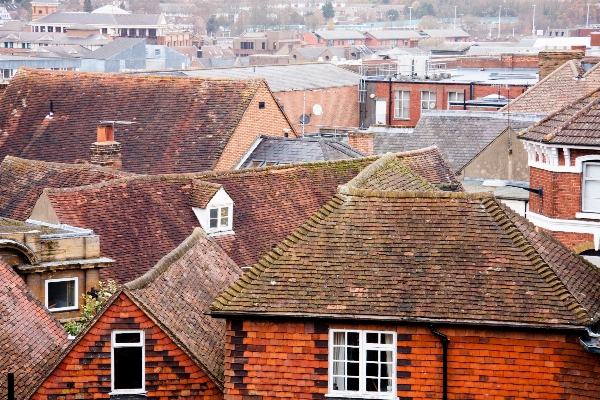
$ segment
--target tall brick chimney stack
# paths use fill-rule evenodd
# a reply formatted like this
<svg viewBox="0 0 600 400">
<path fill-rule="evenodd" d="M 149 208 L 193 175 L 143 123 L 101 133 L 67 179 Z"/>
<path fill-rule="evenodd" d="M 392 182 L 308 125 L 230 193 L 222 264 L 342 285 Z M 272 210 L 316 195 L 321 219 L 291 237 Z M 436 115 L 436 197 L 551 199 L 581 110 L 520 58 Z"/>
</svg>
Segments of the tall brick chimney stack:
<svg viewBox="0 0 600 400">
<path fill-rule="evenodd" d="M 584 56 L 586 52 L 579 50 L 544 50 L 539 52 L 539 80 L 545 79 L 544 78 L 566 62 L 570 60 L 581 60 Z"/>
<path fill-rule="evenodd" d="M 374 139 L 375 135 L 373 132 L 356 130 L 358 131 L 354 131 L 348 132 L 348 143 L 350 146 L 366 155 L 374 155 Z"/>
<path fill-rule="evenodd" d="M 122 148 L 120 143 L 114 140 L 114 127 L 112 123 L 102 123 L 98 126 L 97 135 L 97 141 L 91 145 L 90 149 L 91 157 L 91 163 L 96 165 L 116 169 L 121 169 L 122 163 L 121 157 L 122 155 Z"/>
</svg>

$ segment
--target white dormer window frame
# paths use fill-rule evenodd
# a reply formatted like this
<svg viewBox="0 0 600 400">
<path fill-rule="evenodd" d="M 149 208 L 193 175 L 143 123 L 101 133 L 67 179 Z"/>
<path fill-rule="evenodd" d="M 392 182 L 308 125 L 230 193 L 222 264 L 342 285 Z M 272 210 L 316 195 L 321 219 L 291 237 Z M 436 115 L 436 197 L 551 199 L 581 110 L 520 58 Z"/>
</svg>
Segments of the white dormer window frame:
<svg viewBox="0 0 600 400">
<path fill-rule="evenodd" d="M 205 232 L 212 236 L 234 234 L 233 227 L 234 203 L 233 201 L 226 191 L 221 187 L 213 196 L 210 201 L 206 204 L 205 208 L 193 207 L 192 208 L 201 226 Z"/>
</svg>

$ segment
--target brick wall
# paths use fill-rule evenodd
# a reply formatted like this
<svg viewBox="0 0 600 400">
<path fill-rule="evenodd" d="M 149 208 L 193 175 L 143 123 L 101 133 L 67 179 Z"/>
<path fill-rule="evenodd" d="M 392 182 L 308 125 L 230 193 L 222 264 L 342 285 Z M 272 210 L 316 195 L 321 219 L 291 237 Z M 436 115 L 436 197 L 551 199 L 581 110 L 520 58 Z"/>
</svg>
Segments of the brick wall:
<svg viewBox="0 0 600 400">
<path fill-rule="evenodd" d="M 374 155 L 374 138 L 375 134 L 371 132 L 358 132 L 354 131 L 348 133 L 348 144 L 355 149 L 367 155 Z"/>
<path fill-rule="evenodd" d="M 451 84 L 437 81 L 419 82 L 401 82 L 393 81 L 391 99 L 392 99 L 391 116 L 391 125 L 398 126 L 415 126 L 419 120 L 421 115 L 421 92 L 428 90 L 436 91 L 436 110 L 448 110 L 448 93 L 458 91 L 463 92 L 466 100 L 470 100 L 470 86 L 467 84 Z M 394 103 L 394 92 L 397 90 L 410 90 L 410 119 L 394 119 Z M 481 98 L 490 94 L 498 94 L 499 88 L 488 85 L 474 85 L 473 90 L 473 99 Z M 374 93 L 377 100 L 389 100 L 389 82 L 376 82 Z M 524 86 L 513 86 L 508 88 L 504 87 L 500 88 L 500 94 L 510 98 L 515 98 L 524 92 L 527 88 Z"/>
<path fill-rule="evenodd" d="M 222 399 L 222 392 L 191 359 L 151 320 L 124 294 L 121 294 L 90 330 L 69 353 L 31 398 L 37 400 L 56 400 L 80 398 L 108 399 L 111 388 L 111 332 L 115 329 L 143 329 L 145 333 L 145 371 L 147 399 L 169 399 L 185 397 L 193 397 L 199 399 Z"/>
<path fill-rule="evenodd" d="M 225 400 L 263 400 L 279 398 L 302 399 L 324 399 L 328 389 L 328 328 L 394 330 L 398 333 L 397 352 L 397 386 L 399 399 L 440 399 L 442 383 L 442 350 L 438 339 L 424 326 L 357 325 L 304 322 L 243 321 L 227 321 Z M 577 335 L 542 331 L 526 331 L 491 329 L 448 328 L 439 326 L 438 330 L 450 338 L 448 357 L 448 386 L 450 399 L 527 399 L 532 398 L 555 399 L 595 399 L 600 388 L 600 381 L 596 378 L 600 372 L 600 358 L 585 351 L 579 343 Z"/>
<path fill-rule="evenodd" d="M 261 134 L 278 137 L 283 137 L 285 128 L 290 129 L 289 135 L 293 137 L 295 136 L 290 125 L 265 84 L 257 92 L 243 116 L 214 169 L 217 170 L 227 170 L 233 168 L 254 142 Z M 264 102 L 265 106 L 262 110 L 258 107 L 260 102 Z"/>
<path fill-rule="evenodd" d="M 578 60 L 583 58 L 584 52 L 577 50 L 544 50 L 539 52 L 538 56 L 539 58 L 539 80 L 541 80 L 568 61 L 572 59 Z"/>
<path fill-rule="evenodd" d="M 457 57 L 457 66 L 463 68 L 506 68 L 510 69 L 519 68 L 538 68 L 539 60 L 537 55 L 513 54 L 502 54 L 498 56 Z"/>
<path fill-rule="evenodd" d="M 284 106 L 284 110 L 299 135 L 303 129 L 299 123 L 300 117 L 303 113 L 310 114 L 310 123 L 305 126 L 305 132 L 310 133 L 319 132 L 319 126 L 340 127 L 357 127 L 359 124 L 359 103 L 357 102 L 358 92 L 358 84 L 353 86 L 328 88 L 324 90 L 306 90 L 306 101 L 304 98 L 304 91 L 297 91 L 275 92 L 274 96 L 281 99 L 280 105 Z M 323 111 L 320 116 L 313 114 L 312 109 L 315 104 L 321 105 Z"/>
</svg>

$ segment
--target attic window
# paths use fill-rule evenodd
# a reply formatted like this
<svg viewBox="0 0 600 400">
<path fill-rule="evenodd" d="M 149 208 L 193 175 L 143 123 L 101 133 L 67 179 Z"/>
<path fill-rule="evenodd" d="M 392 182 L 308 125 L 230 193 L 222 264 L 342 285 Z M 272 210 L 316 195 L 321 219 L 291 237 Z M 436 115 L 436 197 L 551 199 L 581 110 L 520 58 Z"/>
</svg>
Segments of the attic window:
<svg viewBox="0 0 600 400">
<path fill-rule="evenodd" d="M 228 229 L 230 226 L 230 207 L 217 207 L 209 209 L 209 228 L 212 230 L 219 230 Z"/>
<path fill-rule="evenodd" d="M 196 216 L 201 226 L 207 233 L 220 235 L 227 234 L 233 234 L 233 201 L 226 191 L 221 187 L 210 199 L 207 203 L 202 202 L 197 206 L 192 205 L 192 209 Z M 198 198 L 202 198 L 203 192 L 207 189 L 200 187 L 193 190 L 198 190 L 195 201 L 199 201 Z"/>
<path fill-rule="evenodd" d="M 78 301 L 77 297 L 78 289 L 78 278 L 68 278 L 66 279 L 50 279 L 45 281 L 45 296 L 46 306 L 49 310 L 54 312 L 74 310 L 78 310 Z"/>
<path fill-rule="evenodd" d="M 259 109 L 264 109 L 265 107 L 265 102 L 259 102 Z"/>
<path fill-rule="evenodd" d="M 145 389 L 144 364 L 144 331 L 112 331 L 112 352 L 111 356 L 112 378 L 112 394 L 129 394 L 142 393 Z"/>
</svg>

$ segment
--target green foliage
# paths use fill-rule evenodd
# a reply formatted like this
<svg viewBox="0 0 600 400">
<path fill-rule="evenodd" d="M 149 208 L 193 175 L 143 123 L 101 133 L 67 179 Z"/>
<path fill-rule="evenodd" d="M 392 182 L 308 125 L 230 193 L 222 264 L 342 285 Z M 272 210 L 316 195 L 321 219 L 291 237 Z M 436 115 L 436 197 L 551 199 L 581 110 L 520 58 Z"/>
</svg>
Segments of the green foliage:
<svg viewBox="0 0 600 400">
<path fill-rule="evenodd" d="M 332 19 L 335 15 L 335 14 L 332 3 L 329 1 L 328 1 L 322 6 L 321 10 L 325 19 Z"/>
<path fill-rule="evenodd" d="M 70 321 L 64 324 L 64 328 L 69 335 L 76 336 L 85 327 L 88 322 L 94 318 L 94 317 L 107 301 L 117 290 L 117 285 L 114 281 L 110 280 L 105 282 L 100 281 L 98 284 L 98 289 L 95 296 L 88 294 L 82 295 L 83 304 L 82 317 L 77 321 Z"/>
<path fill-rule="evenodd" d="M 215 33 L 218 31 L 219 27 L 215 15 L 211 15 L 207 22 L 206 23 L 206 29 L 208 34 Z"/>
<path fill-rule="evenodd" d="M 413 16 L 415 16 L 418 18 L 425 16 L 435 16 L 436 12 L 434 7 L 432 3 L 428 2 L 422 2 L 413 12 Z"/>
<path fill-rule="evenodd" d="M 93 11 L 91 0 L 85 0 L 84 2 L 83 11 L 88 13 L 92 11 Z"/>
<path fill-rule="evenodd" d="M 386 17 L 392 21 L 396 21 L 397 20 L 399 16 L 399 12 L 398 11 L 394 9 L 391 9 L 386 12 Z"/>
</svg>

